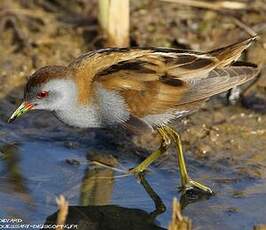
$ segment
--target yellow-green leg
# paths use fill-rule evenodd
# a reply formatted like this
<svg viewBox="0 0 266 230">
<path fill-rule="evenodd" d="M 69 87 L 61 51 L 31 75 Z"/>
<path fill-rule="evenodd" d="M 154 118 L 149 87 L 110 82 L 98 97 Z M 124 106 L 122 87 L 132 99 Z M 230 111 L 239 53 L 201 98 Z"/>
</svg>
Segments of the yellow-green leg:
<svg viewBox="0 0 266 230">
<path fill-rule="evenodd" d="M 171 140 L 168 136 L 166 132 L 161 128 L 160 129 L 159 127 L 158 132 L 162 138 L 162 141 L 160 146 L 159 149 L 154 152 L 149 156 L 142 162 L 134 168 L 130 170 L 130 173 L 137 175 L 142 172 L 146 170 L 148 168 L 150 164 L 160 157 L 164 152 L 166 152 L 169 147 L 171 143 Z"/>
<path fill-rule="evenodd" d="M 179 135 L 176 131 L 171 128 L 167 126 L 165 126 L 161 129 L 165 130 L 163 131 L 168 134 L 175 143 L 178 156 L 178 164 L 180 173 L 182 190 L 185 191 L 192 189 L 197 189 L 210 194 L 213 194 L 213 191 L 211 189 L 204 185 L 191 179 L 188 174 L 184 157 L 181 140 Z"/>
</svg>

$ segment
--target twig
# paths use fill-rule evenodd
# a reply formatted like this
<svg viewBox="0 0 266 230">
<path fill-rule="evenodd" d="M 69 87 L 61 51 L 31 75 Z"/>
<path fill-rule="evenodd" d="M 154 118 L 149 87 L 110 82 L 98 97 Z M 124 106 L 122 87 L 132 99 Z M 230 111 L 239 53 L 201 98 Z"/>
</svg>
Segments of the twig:
<svg viewBox="0 0 266 230">
<path fill-rule="evenodd" d="M 203 1 L 197 0 L 160 0 L 162 1 L 171 2 L 189 6 L 193 7 L 210 9 L 213 10 L 229 9 L 232 10 L 242 10 L 247 8 L 247 4 L 242 2 L 231 1 L 227 1 L 211 2 L 211 3 Z"/>
<path fill-rule="evenodd" d="M 98 6 L 99 10 L 98 17 L 103 33 L 106 38 L 105 45 L 107 47 L 129 47 L 129 27 L 130 21 L 129 23 L 130 18 L 129 11 L 129 0 L 98 0 Z"/>
<path fill-rule="evenodd" d="M 266 230 L 266 225 L 265 224 L 262 224 L 254 226 L 253 230 Z"/>
<path fill-rule="evenodd" d="M 126 173 L 128 172 L 126 171 L 125 170 L 110 166 L 110 165 L 105 164 L 95 160 L 90 162 L 91 163 L 105 168 L 110 169 L 114 171 Z"/>
<path fill-rule="evenodd" d="M 257 34 L 252 28 L 245 24 L 241 21 L 238 19 L 234 17 L 232 17 L 232 18 L 237 26 L 244 30 L 251 36 L 252 36 L 252 37 L 257 35 Z"/>
<path fill-rule="evenodd" d="M 172 220 L 170 224 L 169 225 L 168 230 L 192 230 L 192 223 L 190 219 L 182 216 L 181 211 L 180 205 L 176 198 L 174 198 L 173 201 L 173 207 Z"/>
<path fill-rule="evenodd" d="M 30 10 L 24 9 L 15 8 L 13 9 L 2 9 L 0 12 L 0 16 L 9 15 L 20 15 L 27 16 L 38 19 L 43 20 L 41 21 L 45 20 L 45 19 L 44 15 L 45 16 L 42 12 L 43 11 L 37 10 L 34 11 L 34 12 Z"/>
<path fill-rule="evenodd" d="M 56 197 L 56 202 L 58 206 L 59 212 L 58 210 L 57 219 L 56 226 L 57 224 L 56 230 L 61 230 L 63 229 L 63 225 L 65 224 L 68 213 L 68 209 L 69 203 L 70 202 L 66 201 L 65 197 L 62 195 L 60 195 L 57 199 Z"/>
</svg>

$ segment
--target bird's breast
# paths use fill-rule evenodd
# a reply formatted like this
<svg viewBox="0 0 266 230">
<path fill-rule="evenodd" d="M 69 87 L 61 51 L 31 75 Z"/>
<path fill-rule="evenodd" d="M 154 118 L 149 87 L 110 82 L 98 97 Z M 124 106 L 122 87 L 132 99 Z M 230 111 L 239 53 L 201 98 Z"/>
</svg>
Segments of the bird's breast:
<svg viewBox="0 0 266 230">
<path fill-rule="evenodd" d="M 55 112 L 58 119 L 65 123 L 66 124 L 74 127 L 85 128 L 101 127 L 103 126 L 101 117 L 95 105 L 89 105 L 91 106 L 73 107 L 70 109 L 60 110 Z"/>
<path fill-rule="evenodd" d="M 115 125 L 122 123 L 129 119 L 130 115 L 126 104 L 122 96 L 120 96 L 118 92 L 107 90 L 98 84 L 99 85 L 95 85 L 95 91 L 92 99 L 90 104 L 84 105 L 78 104 L 75 100 L 71 101 L 70 99 L 68 104 L 57 111 L 55 111 L 57 117 L 62 121 L 67 124 L 71 126 L 83 128 L 98 127 L 103 127 Z"/>
</svg>

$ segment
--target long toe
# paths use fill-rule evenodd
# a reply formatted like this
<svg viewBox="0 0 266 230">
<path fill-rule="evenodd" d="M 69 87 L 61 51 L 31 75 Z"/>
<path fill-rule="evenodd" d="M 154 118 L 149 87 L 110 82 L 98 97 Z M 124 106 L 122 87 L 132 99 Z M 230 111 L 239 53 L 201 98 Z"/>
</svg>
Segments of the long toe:
<svg viewBox="0 0 266 230">
<path fill-rule="evenodd" d="M 182 187 L 181 188 L 182 193 L 185 194 L 192 194 L 190 195 L 196 194 L 203 193 L 210 196 L 210 195 L 214 195 L 214 192 L 208 187 L 200 183 L 193 180 L 189 180 L 188 183 L 187 183 Z"/>
<path fill-rule="evenodd" d="M 137 166 L 137 167 L 129 169 L 128 172 L 133 175 L 136 176 L 137 176 L 146 172 L 146 169 L 144 169 L 140 167 Z"/>
</svg>

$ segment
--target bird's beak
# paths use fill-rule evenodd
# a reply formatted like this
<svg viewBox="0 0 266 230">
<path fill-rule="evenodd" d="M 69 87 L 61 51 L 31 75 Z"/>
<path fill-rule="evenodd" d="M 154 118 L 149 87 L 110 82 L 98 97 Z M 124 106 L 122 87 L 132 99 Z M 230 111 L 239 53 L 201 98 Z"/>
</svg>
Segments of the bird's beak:
<svg viewBox="0 0 266 230">
<path fill-rule="evenodd" d="M 31 103 L 27 102 L 23 102 L 15 111 L 8 120 L 8 124 L 9 123 L 13 122 L 16 118 L 20 117 L 20 116 L 33 108 L 33 105 Z"/>
</svg>

